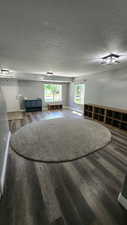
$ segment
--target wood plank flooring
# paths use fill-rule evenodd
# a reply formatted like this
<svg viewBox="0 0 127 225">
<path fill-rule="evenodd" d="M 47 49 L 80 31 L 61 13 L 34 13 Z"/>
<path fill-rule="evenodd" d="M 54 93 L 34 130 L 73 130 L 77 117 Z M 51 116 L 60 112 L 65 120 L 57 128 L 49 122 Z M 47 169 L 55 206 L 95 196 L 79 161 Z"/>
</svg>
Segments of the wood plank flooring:
<svg viewBox="0 0 127 225">
<path fill-rule="evenodd" d="M 6 180 L 5 193 L 0 202 L 0 225 L 108 225 L 123 225 L 127 224 L 127 213 L 118 203 L 117 198 L 122 186 L 127 170 L 127 135 L 112 129 L 112 143 L 107 146 L 102 150 L 82 159 L 72 162 L 57 164 L 47 164 L 28 161 L 20 157 L 10 150 L 8 162 L 7 175 Z M 67 111 L 36 113 L 27 113 L 23 119 L 15 119 L 9 121 L 9 125 L 12 133 L 21 127 L 28 123 L 30 123 L 35 120 L 50 119 L 56 119 L 62 117 L 80 119 L 81 117 L 66 110 Z"/>
</svg>

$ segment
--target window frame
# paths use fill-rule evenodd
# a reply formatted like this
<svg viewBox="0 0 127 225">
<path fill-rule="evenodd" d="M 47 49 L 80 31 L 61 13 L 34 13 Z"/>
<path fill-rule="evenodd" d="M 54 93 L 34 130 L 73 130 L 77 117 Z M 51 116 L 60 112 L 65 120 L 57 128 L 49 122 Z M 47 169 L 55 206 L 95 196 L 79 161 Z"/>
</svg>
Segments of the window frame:
<svg viewBox="0 0 127 225">
<path fill-rule="evenodd" d="M 78 105 L 83 105 L 84 104 L 85 94 L 85 83 L 75 83 L 74 86 L 74 103 Z M 76 90 L 77 86 L 79 86 L 82 85 L 83 91 L 83 93 L 81 93 L 80 98 L 81 101 L 78 103 L 76 100 Z M 83 98 L 83 102 L 82 100 Z"/>
<path fill-rule="evenodd" d="M 63 95 L 62 94 L 62 84 L 50 83 L 45 83 L 44 85 L 43 83 L 44 91 L 44 102 L 47 103 L 55 103 L 62 102 Z M 53 85 L 60 86 L 60 95 L 59 100 L 55 100 L 55 97 L 53 97 L 53 92 L 52 95 L 52 100 L 48 101 L 49 100 L 45 98 L 47 97 L 46 94 L 46 85 Z"/>
</svg>

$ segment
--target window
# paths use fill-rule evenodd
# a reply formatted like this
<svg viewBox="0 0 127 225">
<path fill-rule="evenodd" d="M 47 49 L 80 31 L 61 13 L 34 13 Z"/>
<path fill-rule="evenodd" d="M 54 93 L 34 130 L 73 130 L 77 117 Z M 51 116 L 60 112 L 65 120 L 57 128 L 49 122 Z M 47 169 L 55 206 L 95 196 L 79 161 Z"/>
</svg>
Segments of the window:
<svg viewBox="0 0 127 225">
<path fill-rule="evenodd" d="M 74 91 L 74 102 L 77 104 L 84 104 L 84 100 L 85 90 L 85 84 L 75 84 Z"/>
<path fill-rule="evenodd" d="M 62 101 L 62 85 L 56 84 L 44 84 L 44 94 L 45 102 L 57 102 Z"/>
</svg>

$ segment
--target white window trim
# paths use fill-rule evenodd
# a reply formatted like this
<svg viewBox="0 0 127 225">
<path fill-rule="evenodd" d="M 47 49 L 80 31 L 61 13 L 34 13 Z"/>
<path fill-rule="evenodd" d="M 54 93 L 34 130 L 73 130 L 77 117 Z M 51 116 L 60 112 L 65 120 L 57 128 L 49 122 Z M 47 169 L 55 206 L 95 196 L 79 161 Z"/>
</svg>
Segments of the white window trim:
<svg viewBox="0 0 127 225">
<path fill-rule="evenodd" d="M 75 91 L 76 87 L 75 86 L 78 85 L 82 85 L 80 84 L 84 85 L 84 92 L 83 90 L 84 94 L 84 99 L 85 97 L 85 83 L 75 83 L 74 86 L 74 99 L 74 103 L 78 105 L 84 105 L 84 101 L 83 99 L 83 103 L 77 103 L 76 100 L 75 95 Z"/>
<path fill-rule="evenodd" d="M 43 85 L 44 89 L 44 102 L 47 103 L 59 103 L 60 101 L 60 104 L 63 100 L 63 96 L 62 93 L 63 89 L 62 88 L 62 84 L 49 83 L 47 84 L 53 85 L 57 85 L 61 86 L 61 97 L 60 95 L 61 99 L 60 100 L 50 101 L 46 100 L 45 91 L 45 85 L 48 83 L 46 83 Z"/>
</svg>

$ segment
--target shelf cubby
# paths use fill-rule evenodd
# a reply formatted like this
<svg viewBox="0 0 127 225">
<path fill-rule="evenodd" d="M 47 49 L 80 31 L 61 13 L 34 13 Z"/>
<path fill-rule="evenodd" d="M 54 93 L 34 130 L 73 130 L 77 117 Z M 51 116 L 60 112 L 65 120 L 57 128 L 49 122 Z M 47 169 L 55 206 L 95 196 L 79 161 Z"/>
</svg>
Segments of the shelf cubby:
<svg viewBox="0 0 127 225">
<path fill-rule="evenodd" d="M 85 104 L 84 109 L 85 111 L 89 109 L 88 108 L 89 106 Z"/>
<path fill-rule="evenodd" d="M 94 114 L 93 118 L 96 120 L 98 120 L 98 116 L 100 116 L 98 114 Z"/>
<path fill-rule="evenodd" d="M 117 120 L 112 120 L 112 125 L 119 128 L 121 127 L 121 122 Z"/>
<path fill-rule="evenodd" d="M 99 113 L 99 108 L 97 107 L 95 107 L 94 111 L 95 113 Z"/>
<path fill-rule="evenodd" d="M 105 109 L 101 108 L 100 107 L 99 112 L 100 114 L 104 115 L 105 113 Z"/>
<path fill-rule="evenodd" d="M 85 110 L 88 111 L 92 112 L 93 110 L 93 106 L 89 105 L 86 104 L 85 106 Z"/>
<path fill-rule="evenodd" d="M 91 111 L 92 113 L 93 107 L 92 106 L 88 106 L 88 111 Z"/>
<path fill-rule="evenodd" d="M 127 123 L 127 114 L 123 113 L 122 114 L 122 121 L 126 121 Z"/>
<path fill-rule="evenodd" d="M 99 121 L 104 122 L 104 116 L 103 115 L 99 115 L 98 118 Z"/>
<path fill-rule="evenodd" d="M 112 115 L 114 119 L 119 119 L 120 121 L 122 117 L 122 113 L 121 112 L 117 112 L 113 111 Z"/>
<path fill-rule="evenodd" d="M 123 130 L 126 131 L 127 131 L 127 110 L 115 108 L 103 106 L 99 105 L 87 104 L 85 105 L 84 106 L 84 116 L 88 117 L 89 118 L 106 124 Z"/>
<path fill-rule="evenodd" d="M 112 125 L 112 119 L 107 117 L 106 120 L 106 124 Z"/>
<path fill-rule="evenodd" d="M 92 118 L 92 112 L 88 112 L 88 117 Z"/>
<path fill-rule="evenodd" d="M 123 123 L 122 121 L 121 126 L 120 128 L 127 131 L 127 123 Z"/>
<path fill-rule="evenodd" d="M 113 113 L 112 110 L 107 110 L 107 115 L 108 117 L 112 117 Z"/>
<path fill-rule="evenodd" d="M 88 111 L 85 110 L 84 112 L 84 116 L 88 116 Z"/>
</svg>

